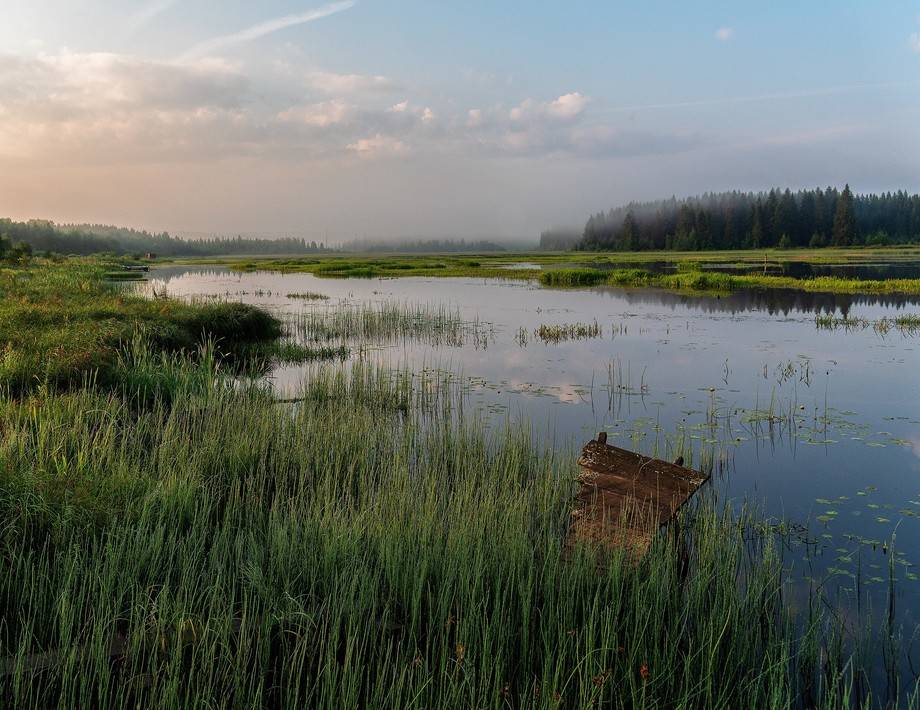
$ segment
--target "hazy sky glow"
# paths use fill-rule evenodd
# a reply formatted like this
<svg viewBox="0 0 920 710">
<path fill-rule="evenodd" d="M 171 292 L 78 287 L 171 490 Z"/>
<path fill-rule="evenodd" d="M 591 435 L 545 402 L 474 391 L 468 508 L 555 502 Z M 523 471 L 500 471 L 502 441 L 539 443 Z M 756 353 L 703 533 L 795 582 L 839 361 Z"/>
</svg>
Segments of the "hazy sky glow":
<svg viewBox="0 0 920 710">
<path fill-rule="evenodd" d="M 920 189 L 920 2 L 751 3 L 743 2 L 460 2 L 341 0 L 336 2 L 212 0 L 5 0 L 0 25 L 0 215 L 114 223 L 174 231 L 291 233 L 308 237 L 534 237 L 546 225 L 581 224 L 588 213 L 632 200 L 715 191 L 851 183 L 857 190 Z"/>
</svg>

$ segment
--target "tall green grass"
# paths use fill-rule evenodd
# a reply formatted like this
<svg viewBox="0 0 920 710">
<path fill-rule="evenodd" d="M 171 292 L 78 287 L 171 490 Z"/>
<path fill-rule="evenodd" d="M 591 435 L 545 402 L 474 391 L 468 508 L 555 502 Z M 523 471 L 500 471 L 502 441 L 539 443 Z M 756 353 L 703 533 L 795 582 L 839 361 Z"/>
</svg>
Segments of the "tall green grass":
<svg viewBox="0 0 920 710">
<path fill-rule="evenodd" d="M 591 548 L 564 549 L 575 471 L 573 454 L 544 448 L 522 425 L 491 428 L 466 415 L 449 387 L 435 404 L 418 393 L 447 386 L 439 381 L 418 385 L 411 373 L 358 364 L 351 367 L 315 367 L 295 404 L 279 404 L 265 388 L 199 387 L 193 378 L 166 398 L 154 395 L 140 410 L 119 393 L 88 387 L 62 394 L 38 393 L 24 400 L 0 399 L 0 550 L 5 566 L 0 581 L 0 699 L 8 707 L 590 707 L 786 707 L 795 703 L 831 708 L 854 701 L 849 657 L 829 655 L 837 639 L 819 615 L 796 626 L 784 604 L 780 549 L 749 514 L 733 515 L 705 498 L 683 514 L 681 536 L 662 536 L 638 566 L 618 555 L 599 566 Z M 163 361 L 165 367 L 204 368 L 200 362 Z"/>
<path fill-rule="evenodd" d="M 581 268 L 569 268 L 567 269 L 556 269 L 540 272 L 539 277 L 540 283 L 545 286 L 562 287 L 572 287 L 596 285 L 605 281 L 608 272 L 599 269 Z"/>
<path fill-rule="evenodd" d="M 480 339 L 488 336 L 489 325 L 475 320 L 464 320 L 458 310 L 441 304 L 437 305 L 386 302 L 379 304 L 342 305 L 331 309 L 322 308 L 306 309 L 295 314 L 288 319 L 288 325 L 293 337 L 305 342 L 327 342 L 331 341 L 376 343 L 400 340 L 419 340 L 433 344 L 462 345 L 467 338 Z"/>
<path fill-rule="evenodd" d="M 81 367 L 67 389 L 44 377 L 27 389 L 0 388 L 0 707 L 416 707 L 840 707 L 865 702 L 863 668 L 843 625 L 812 597 L 800 617 L 787 602 L 781 538 L 749 512 L 734 514 L 704 494 L 682 512 L 679 529 L 660 537 L 638 565 L 618 554 L 600 560 L 592 547 L 564 547 L 575 485 L 574 451 L 557 451 L 535 438 L 526 423 L 490 425 L 470 414 L 461 385 L 444 373 L 386 369 L 360 360 L 349 365 L 311 364 L 295 395 L 281 402 L 267 385 L 234 378 L 218 338 L 229 328 L 257 340 L 271 317 L 261 312 L 153 300 L 142 305 L 123 293 L 100 291 L 95 271 L 15 272 L 15 305 L 4 304 L 4 316 L 24 317 L 19 306 L 36 305 L 31 334 L 61 345 L 81 341 L 93 300 L 115 319 L 117 339 L 85 340 L 86 348 L 117 346 L 105 370 Z M 451 312 L 342 309 L 306 322 L 302 336 L 378 338 L 396 334 L 454 333 L 461 325 Z M 894 681 L 891 701 L 908 703 L 911 687 Z M 47 280 L 73 289 L 56 299 Z M 166 348 L 186 337 L 198 350 Z M 23 354 L 27 339 L 14 340 L 10 352 Z"/>
</svg>

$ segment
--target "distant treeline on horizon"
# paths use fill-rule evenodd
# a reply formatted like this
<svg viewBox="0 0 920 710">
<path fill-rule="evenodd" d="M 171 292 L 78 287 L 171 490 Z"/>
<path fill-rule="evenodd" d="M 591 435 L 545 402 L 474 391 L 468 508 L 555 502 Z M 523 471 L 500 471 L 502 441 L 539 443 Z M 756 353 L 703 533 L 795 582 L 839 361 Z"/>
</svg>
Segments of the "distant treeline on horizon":
<svg viewBox="0 0 920 710">
<path fill-rule="evenodd" d="M 0 222 L 0 242 L 9 245 L 27 245 L 33 252 L 84 255 L 109 253 L 119 255 L 173 257 L 252 255 L 287 255 L 353 252 L 483 252 L 504 251 L 506 247 L 486 240 L 475 241 L 438 239 L 391 242 L 351 241 L 337 248 L 295 237 L 281 238 L 232 237 L 191 239 L 173 236 L 166 232 L 156 233 L 128 228 L 97 224 L 59 224 L 46 220 L 31 220 L 20 223 L 4 217 Z"/>
<path fill-rule="evenodd" d="M 5 218 L 0 220 L 0 237 L 5 237 L 8 242 L 29 244 L 33 251 L 83 255 L 106 253 L 141 256 L 148 254 L 159 256 L 209 256 L 253 254 L 257 255 L 319 253 L 333 251 L 321 243 L 295 238 L 263 239 L 244 237 L 188 239 L 172 236 L 166 232 L 158 233 L 100 224 L 60 225 L 47 220 L 33 220 L 18 222 Z"/>
<path fill-rule="evenodd" d="M 562 229 L 548 230 L 541 235 L 541 248 L 551 250 L 678 250 L 683 251 L 729 249 L 815 247 L 901 244 L 920 242 L 920 195 L 900 191 L 893 193 L 855 195 L 847 185 L 841 192 L 832 187 L 794 192 L 776 189 L 759 193 L 730 192 L 710 193 L 697 197 L 633 203 L 590 216 L 582 232 Z"/>
<path fill-rule="evenodd" d="M 468 242 L 464 239 L 455 240 L 451 239 L 432 239 L 430 240 L 413 240 L 393 242 L 364 240 L 353 240 L 342 245 L 342 250 L 348 252 L 364 253 L 391 252 L 420 253 L 470 252 L 498 252 L 505 251 L 506 247 L 487 240 L 480 240 Z"/>
</svg>

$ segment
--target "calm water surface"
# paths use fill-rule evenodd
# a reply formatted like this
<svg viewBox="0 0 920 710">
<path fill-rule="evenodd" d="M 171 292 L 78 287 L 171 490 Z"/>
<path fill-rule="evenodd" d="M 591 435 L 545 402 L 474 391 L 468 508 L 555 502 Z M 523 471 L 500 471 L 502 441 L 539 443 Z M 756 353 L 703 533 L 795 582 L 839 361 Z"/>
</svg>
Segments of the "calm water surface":
<svg viewBox="0 0 920 710">
<path fill-rule="evenodd" d="M 151 273 L 153 285 L 181 297 L 220 297 L 263 305 L 284 313 L 327 306 L 290 299 L 285 294 L 310 291 L 329 295 L 329 304 L 398 302 L 452 305 L 467 319 L 489 323 L 487 339 L 455 347 L 440 347 L 412 342 L 385 346 L 367 353 L 392 365 L 449 369 L 465 379 L 472 399 L 487 416 L 531 423 L 538 435 L 558 446 L 578 446 L 605 429 L 615 445 L 666 455 L 681 438 L 695 450 L 715 450 L 719 463 L 710 488 L 713 495 L 736 506 L 750 502 L 768 516 L 801 526 L 800 542 L 785 551 L 790 578 L 817 583 L 845 608 L 858 578 L 862 589 L 884 607 L 890 559 L 895 560 L 898 617 L 909 637 L 920 614 L 920 526 L 920 340 L 893 330 L 882 336 L 872 329 L 824 331 L 815 327 L 816 312 L 877 319 L 920 312 L 920 298 L 843 296 L 782 291 L 745 291 L 717 299 L 644 289 L 548 290 L 528 283 L 473 279 L 321 279 L 308 274 L 234 273 L 219 269 L 169 267 Z M 540 324 L 596 323 L 601 326 L 602 337 L 548 345 L 533 335 Z M 295 388 L 305 373 L 302 367 L 283 367 L 270 374 L 279 390 Z"/>
</svg>

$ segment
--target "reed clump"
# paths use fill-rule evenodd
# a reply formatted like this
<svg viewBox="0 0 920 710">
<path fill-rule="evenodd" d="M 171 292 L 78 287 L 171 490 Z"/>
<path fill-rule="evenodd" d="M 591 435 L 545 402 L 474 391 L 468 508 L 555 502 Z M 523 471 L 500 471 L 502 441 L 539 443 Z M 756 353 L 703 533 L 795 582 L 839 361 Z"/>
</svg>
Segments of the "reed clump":
<svg viewBox="0 0 920 710">
<path fill-rule="evenodd" d="M 596 320 L 590 323 L 546 324 L 541 324 L 534 332 L 534 336 L 545 343 L 554 344 L 575 340 L 591 339 L 601 337 L 602 333 L 602 328 Z"/>
<path fill-rule="evenodd" d="M 343 305 L 333 309 L 309 309 L 292 315 L 287 322 L 288 328 L 298 342 L 313 343 L 326 343 L 331 341 L 369 343 L 383 343 L 401 340 L 414 340 L 443 345 L 460 345 L 468 338 L 484 337 L 487 326 L 477 320 L 464 320 L 458 310 L 441 304 L 436 305 L 390 302 L 377 304 Z"/>
<path fill-rule="evenodd" d="M 545 286 L 560 287 L 570 287 L 589 286 L 599 284 L 606 280 L 607 272 L 599 269 L 581 268 L 573 268 L 569 269 L 554 269 L 542 272 L 539 276 L 540 283 Z"/>
<path fill-rule="evenodd" d="M 903 335 L 913 335 L 920 331 L 920 316 L 913 314 L 909 314 L 872 320 L 862 317 L 845 315 L 839 317 L 832 314 L 817 314 L 815 318 L 816 328 L 824 330 L 844 330 L 848 332 L 866 330 L 871 328 L 880 335 L 887 335 L 891 330 L 896 330 Z"/>
</svg>

